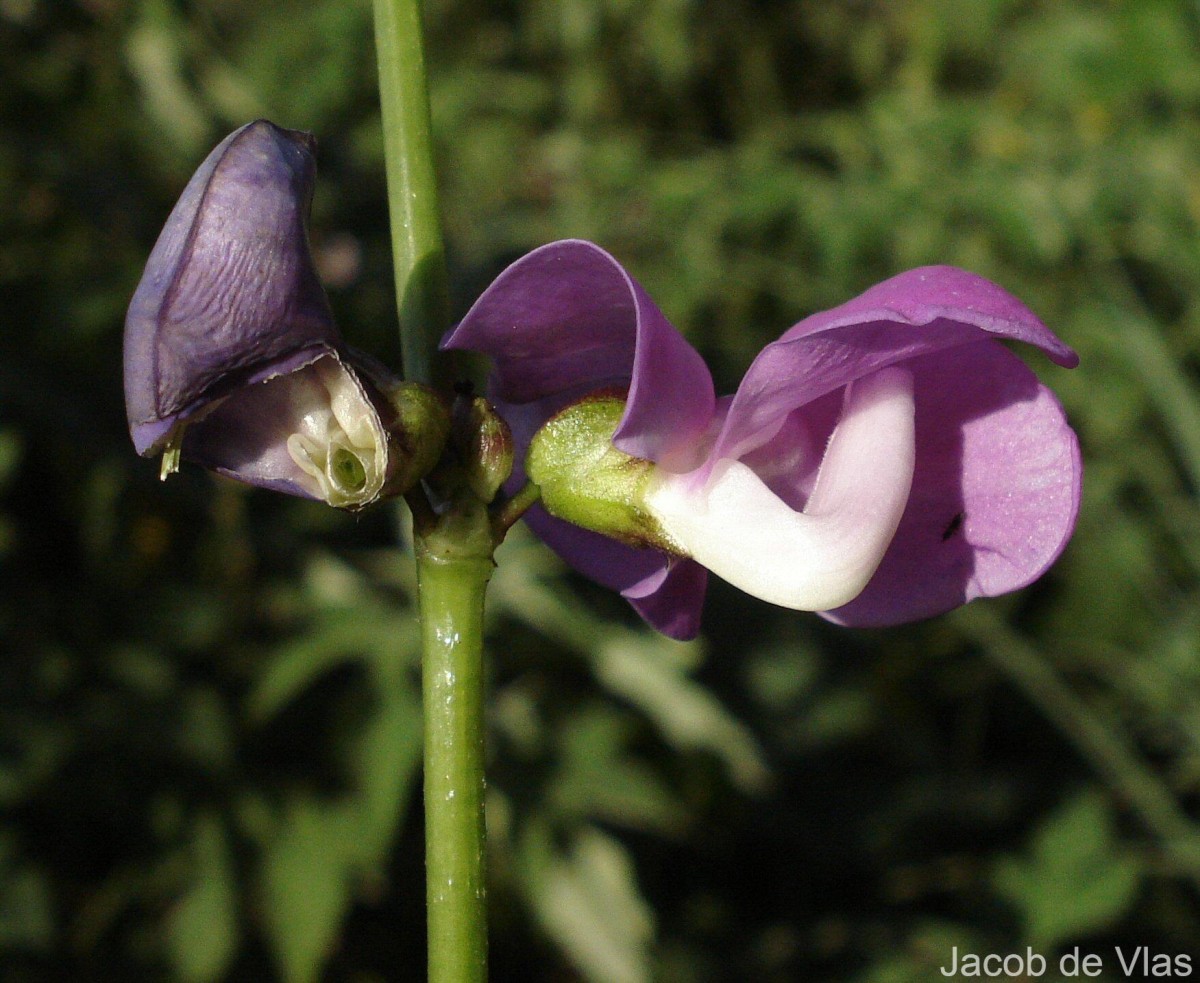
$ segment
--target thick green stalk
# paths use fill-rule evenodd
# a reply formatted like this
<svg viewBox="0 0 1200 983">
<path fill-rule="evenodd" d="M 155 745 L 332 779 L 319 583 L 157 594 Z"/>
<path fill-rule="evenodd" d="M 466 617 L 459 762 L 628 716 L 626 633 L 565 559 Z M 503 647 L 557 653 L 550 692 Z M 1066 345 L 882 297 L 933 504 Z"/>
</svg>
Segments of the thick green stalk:
<svg viewBox="0 0 1200 983">
<path fill-rule="evenodd" d="M 428 974 L 429 983 L 483 983 L 487 976 L 487 918 L 485 877 L 483 608 L 486 585 L 492 569 L 493 535 L 484 505 L 466 495 L 441 514 L 433 512 L 419 487 L 409 498 L 414 510 L 419 604 L 423 643 Z M 448 288 L 437 195 L 421 25 L 421 0 L 374 0 L 375 24 L 391 229 L 405 378 L 412 381 L 445 386 L 451 380 L 446 359 L 436 359 L 437 342 L 449 324 Z"/>
<path fill-rule="evenodd" d="M 487 977 L 487 927 L 484 807 L 484 713 L 483 630 L 484 592 L 493 567 L 491 533 L 483 507 L 452 519 L 416 539 L 420 612 L 423 640 L 426 854 L 428 941 L 428 980 L 432 983 L 482 983 Z"/>
<path fill-rule="evenodd" d="M 449 325 L 448 286 L 436 182 L 422 36 L 420 0 L 374 0 L 375 26 L 393 255 L 401 333 L 404 376 L 411 381 L 428 383 L 452 381 L 441 377 L 434 357 L 438 340 Z"/>
</svg>

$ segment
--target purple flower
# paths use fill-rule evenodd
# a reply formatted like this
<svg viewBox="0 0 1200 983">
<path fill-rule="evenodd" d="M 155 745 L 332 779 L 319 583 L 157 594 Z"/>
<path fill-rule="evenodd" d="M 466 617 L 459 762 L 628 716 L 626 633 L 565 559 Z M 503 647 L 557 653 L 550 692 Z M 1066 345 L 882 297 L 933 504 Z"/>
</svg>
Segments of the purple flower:
<svg viewBox="0 0 1200 983">
<path fill-rule="evenodd" d="M 881 626 L 929 617 L 979 597 L 1014 591 L 1036 579 L 1061 553 L 1073 529 L 1080 496 L 1081 466 L 1077 441 L 1057 400 L 1000 340 L 1013 339 L 1039 346 L 1059 365 L 1073 367 L 1078 359 L 1018 300 L 979 276 L 951 267 L 922 267 L 883 282 L 847 303 L 799 322 L 757 356 L 734 396 L 717 400 L 706 366 L 625 270 L 601 248 L 583 241 L 563 241 L 536 249 L 500 274 L 444 344 L 492 357 L 491 395 L 512 426 L 520 455 L 538 430 L 561 410 L 596 390 L 629 389 L 612 441 L 617 451 L 655 464 L 637 502 L 666 549 L 638 548 L 534 510 L 528 516 L 537 533 L 582 573 L 623 594 L 648 622 L 674 638 L 696 634 L 708 568 L 755 595 L 792 607 L 816 610 L 841 625 Z"/>
<path fill-rule="evenodd" d="M 213 150 L 187 185 L 153 249 L 127 314 L 125 336 L 125 392 L 130 432 L 137 451 L 145 457 L 163 453 L 163 477 L 175 469 L 181 456 L 247 483 L 354 508 L 369 504 L 400 481 L 403 455 L 390 428 L 397 414 L 386 395 L 393 380 L 345 348 L 310 257 L 306 227 L 315 174 L 313 137 L 259 120 L 236 130 Z"/>
</svg>

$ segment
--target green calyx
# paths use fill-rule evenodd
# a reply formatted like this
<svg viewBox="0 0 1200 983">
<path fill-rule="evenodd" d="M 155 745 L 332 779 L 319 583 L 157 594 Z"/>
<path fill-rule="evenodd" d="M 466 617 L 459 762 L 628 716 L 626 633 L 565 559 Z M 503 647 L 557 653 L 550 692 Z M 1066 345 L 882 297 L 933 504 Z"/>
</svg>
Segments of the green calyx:
<svg viewBox="0 0 1200 983">
<path fill-rule="evenodd" d="M 653 462 L 624 453 L 613 445 L 613 436 L 625 410 L 626 392 L 603 389 L 584 397 L 549 419 L 531 440 L 525 469 L 530 480 L 540 488 L 542 504 L 551 515 L 635 547 L 651 547 L 671 552 L 680 552 L 641 503 L 655 468 Z"/>
</svg>

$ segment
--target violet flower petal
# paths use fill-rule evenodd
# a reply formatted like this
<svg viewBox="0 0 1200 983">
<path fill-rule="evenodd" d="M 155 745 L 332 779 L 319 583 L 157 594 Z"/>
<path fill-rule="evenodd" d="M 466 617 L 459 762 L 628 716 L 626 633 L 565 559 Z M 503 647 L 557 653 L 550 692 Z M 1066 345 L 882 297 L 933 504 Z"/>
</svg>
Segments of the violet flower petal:
<svg viewBox="0 0 1200 983">
<path fill-rule="evenodd" d="M 681 641 L 693 640 L 699 632 L 703 603 L 707 587 L 708 571 L 700 564 L 688 559 L 676 559 L 650 576 L 622 591 L 622 595 L 645 621 L 670 638 Z"/>
<path fill-rule="evenodd" d="M 933 352 L 994 337 L 1028 342 L 1042 348 L 1056 363 L 1071 368 L 1079 362 L 1074 352 L 1059 341 L 1023 303 L 991 282 L 958 268 L 940 266 L 915 269 L 891 278 L 837 308 L 810 316 L 763 349 L 753 362 L 737 392 L 708 462 L 724 457 L 739 458 L 772 434 L 788 412 L 881 368 Z"/>
<path fill-rule="evenodd" d="M 125 390 L 130 431 L 139 454 L 148 455 L 161 450 L 172 429 L 233 388 L 296 369 L 340 347 L 340 340 L 309 254 L 305 225 L 315 174 L 313 137 L 260 120 L 241 127 L 218 145 L 190 180 L 153 249 L 127 314 L 125 337 Z"/>
<path fill-rule="evenodd" d="M 1071 535 L 1079 508 L 1082 471 L 1079 444 L 1057 399 L 1014 354 L 992 341 L 932 354 L 905 364 L 915 375 L 918 459 L 908 505 L 891 545 L 870 583 L 856 599 L 822 616 L 842 625 L 884 626 L 938 615 L 980 596 L 994 596 L 1024 587 L 1040 576 L 1060 555 Z"/>
<path fill-rule="evenodd" d="M 583 575 L 607 588 L 618 591 L 651 626 L 669 637 L 679 640 L 693 639 L 699 630 L 708 571 L 693 560 L 670 557 L 652 549 L 637 549 L 550 516 L 536 505 L 524 516 L 534 533 Z"/>
<path fill-rule="evenodd" d="M 941 319 L 972 325 L 992 335 L 1031 344 L 1043 349 L 1055 363 L 1067 368 L 1077 367 L 1079 359 L 1075 352 L 1059 340 L 1023 302 L 996 284 L 972 272 L 951 266 L 925 266 L 904 272 L 879 283 L 838 307 L 811 315 L 787 331 L 780 342 L 837 328 L 877 321 L 889 321 L 904 325 L 923 325 Z"/>
<path fill-rule="evenodd" d="M 513 485 L 524 481 L 522 463 L 531 435 L 568 401 L 600 388 L 629 387 L 629 397 L 615 443 L 629 454 L 683 467 L 694 455 L 712 419 L 715 401 L 711 377 L 702 359 L 669 323 L 643 290 L 613 257 L 599 247 L 583 240 L 566 240 L 542 246 L 513 263 L 487 288 L 442 347 L 477 351 L 492 357 L 489 394 L 512 428 L 516 449 Z M 672 638 L 691 638 L 697 633 L 707 575 L 699 565 L 655 551 L 635 549 L 553 518 L 536 506 L 525 516 L 536 533 L 582 574 L 622 593 L 649 623 Z"/>
<path fill-rule="evenodd" d="M 629 454 L 661 462 L 679 453 L 689 453 L 706 430 L 713 414 L 714 395 L 711 377 L 702 359 L 670 324 L 642 289 L 613 257 L 599 247 L 583 240 L 567 240 L 544 245 L 507 267 L 442 343 L 444 348 L 473 350 L 492 357 L 491 395 L 503 403 L 526 404 L 562 394 L 581 394 L 610 386 L 629 386 L 628 406 L 614 442 Z"/>
<path fill-rule="evenodd" d="M 296 371 L 236 389 L 188 427 L 182 445 L 187 460 L 247 484 L 342 506 L 299 464 L 288 443 L 306 429 L 325 467 L 327 455 L 337 450 L 325 446 L 331 435 L 349 451 L 363 469 L 363 484 L 359 491 L 366 505 L 383 493 L 397 468 L 398 457 L 381 425 L 392 412 L 360 367 L 331 352 Z M 335 412 L 358 419 L 358 425 L 338 426 Z M 360 445 L 351 445 L 352 434 Z"/>
<path fill-rule="evenodd" d="M 208 156 L 186 187 L 151 254 L 127 315 L 125 341 L 126 399 L 131 435 L 140 454 L 164 453 L 163 476 L 173 472 L 182 456 L 242 481 L 350 508 L 363 508 L 406 479 L 398 436 L 390 431 L 397 414 L 386 395 L 390 382 L 342 344 L 312 262 L 305 229 L 315 175 L 313 137 L 260 120 L 233 132 Z"/>
<path fill-rule="evenodd" d="M 884 366 L 901 363 L 916 372 L 917 420 L 917 462 L 909 505 L 880 568 L 860 597 L 827 616 L 844 624 L 889 624 L 933 616 L 976 597 L 1013 591 L 1037 578 L 1062 551 L 1073 527 L 1080 493 L 1081 473 L 1077 441 L 1055 399 L 1026 367 L 993 339 L 1010 338 L 1038 345 L 1060 364 L 1072 367 L 1078 360 L 1026 307 L 994 284 L 959 269 L 933 266 L 897 276 L 836 309 L 807 318 L 764 349 L 752 365 L 731 404 L 710 457 L 696 475 L 699 481 L 721 457 L 763 456 L 758 446 L 772 439 L 790 413 L 798 409 L 818 443 L 831 425 L 828 394 Z M 955 521 L 963 525 L 942 538 Z"/>
</svg>

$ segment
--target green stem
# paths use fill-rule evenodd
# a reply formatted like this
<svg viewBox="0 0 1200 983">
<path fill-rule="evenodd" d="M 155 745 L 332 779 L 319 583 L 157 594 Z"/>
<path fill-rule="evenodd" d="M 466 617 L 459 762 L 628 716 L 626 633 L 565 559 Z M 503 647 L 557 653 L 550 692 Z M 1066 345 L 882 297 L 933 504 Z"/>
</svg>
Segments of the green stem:
<svg viewBox="0 0 1200 983">
<path fill-rule="evenodd" d="M 527 510 L 539 501 L 541 496 L 540 487 L 528 481 L 521 489 L 510 498 L 494 507 L 491 523 L 495 540 L 499 542 L 503 540 L 506 533 L 524 514 Z"/>
<path fill-rule="evenodd" d="M 484 710 L 483 633 L 484 592 L 492 570 L 492 541 L 485 511 L 480 506 L 464 515 L 455 515 L 416 541 L 419 604 L 423 642 L 426 852 L 428 942 L 428 980 L 432 983 L 481 983 L 487 978 L 487 927 L 484 804 Z"/>
<path fill-rule="evenodd" d="M 434 361 L 438 340 L 449 325 L 449 293 L 439 211 L 422 38 L 420 0 L 374 0 L 375 28 L 394 266 L 405 378 L 426 384 L 450 382 L 437 370 L 448 371 Z"/>
<path fill-rule="evenodd" d="M 494 542 L 483 503 L 466 497 L 438 515 L 419 489 L 408 496 L 413 507 L 420 615 L 423 644 L 426 846 L 428 926 L 428 980 L 432 983 L 483 983 L 487 975 L 487 919 L 485 873 L 483 612 L 485 588 L 491 573 Z M 410 381 L 448 386 L 451 367 L 446 359 L 435 359 L 438 340 L 449 325 L 448 287 L 438 205 L 421 26 L 421 0 L 374 0 L 375 26 L 393 253 L 405 377 Z"/>
</svg>

